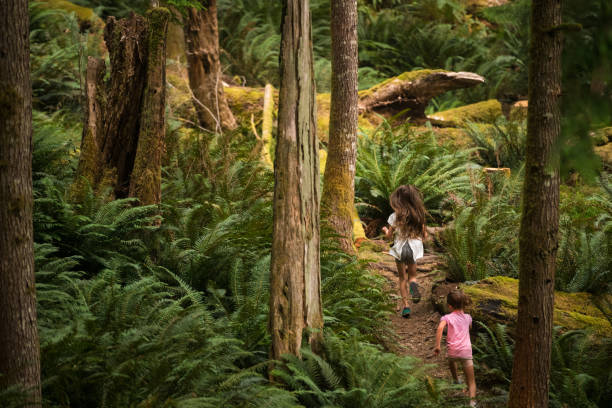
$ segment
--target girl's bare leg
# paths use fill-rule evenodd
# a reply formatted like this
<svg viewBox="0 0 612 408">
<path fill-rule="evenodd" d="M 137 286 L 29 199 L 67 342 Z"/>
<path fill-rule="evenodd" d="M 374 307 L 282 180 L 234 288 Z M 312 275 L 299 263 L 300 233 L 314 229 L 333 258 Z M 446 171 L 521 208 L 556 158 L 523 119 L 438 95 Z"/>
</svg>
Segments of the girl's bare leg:
<svg viewBox="0 0 612 408">
<path fill-rule="evenodd" d="M 406 266 L 403 262 L 396 261 L 397 271 L 398 269 L 399 285 L 399 290 L 403 307 L 404 308 L 409 307 L 408 300 L 408 289 L 407 287 L 408 283 L 408 279 L 406 271 Z"/>
<path fill-rule="evenodd" d="M 417 269 L 416 262 L 415 264 L 405 265 L 407 272 L 409 280 L 409 282 L 416 282 L 417 278 Z"/>
<path fill-rule="evenodd" d="M 449 358 L 448 363 L 449 361 L 449 367 L 454 381 L 457 382 L 459 381 L 458 377 L 456 364 L 454 360 L 450 360 Z"/>
<path fill-rule="evenodd" d="M 468 387 L 469 396 L 472 401 L 474 401 L 476 394 L 476 389 L 474 369 L 473 364 L 465 363 L 464 362 L 463 369 L 465 374 L 466 380 Z"/>
</svg>

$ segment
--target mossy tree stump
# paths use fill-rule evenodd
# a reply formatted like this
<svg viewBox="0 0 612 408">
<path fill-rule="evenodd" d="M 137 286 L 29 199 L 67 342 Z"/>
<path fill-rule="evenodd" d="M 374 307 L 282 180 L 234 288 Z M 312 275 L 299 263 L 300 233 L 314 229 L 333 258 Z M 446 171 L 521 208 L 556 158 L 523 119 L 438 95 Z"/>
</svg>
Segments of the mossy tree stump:
<svg viewBox="0 0 612 408">
<path fill-rule="evenodd" d="M 80 157 L 76 178 L 71 191 L 73 201 L 81 201 L 90 185 L 97 194 L 111 188 L 113 198 L 137 197 L 141 204 L 155 204 L 161 202 L 161 158 L 165 128 L 165 68 L 166 52 L 165 43 L 170 12 L 164 8 L 154 8 L 144 17 L 136 15 L 120 20 L 110 17 L 107 21 L 104 36 L 109 52 L 111 69 L 109 81 L 104 80 L 106 68 L 103 60 L 89 57 L 86 78 L 86 106 Z"/>
</svg>

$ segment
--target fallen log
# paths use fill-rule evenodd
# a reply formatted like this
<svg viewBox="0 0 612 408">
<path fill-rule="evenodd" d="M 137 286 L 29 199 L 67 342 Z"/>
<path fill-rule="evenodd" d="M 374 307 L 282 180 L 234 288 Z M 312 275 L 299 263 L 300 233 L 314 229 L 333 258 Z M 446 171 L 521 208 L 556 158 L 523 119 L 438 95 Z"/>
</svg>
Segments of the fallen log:
<svg viewBox="0 0 612 408">
<path fill-rule="evenodd" d="M 387 80 L 369 89 L 359 93 L 359 113 L 375 112 L 393 115 L 409 109 L 408 115 L 413 119 L 426 119 L 425 109 L 431 99 L 448 91 L 471 87 L 482 83 L 486 80 L 480 75 L 469 72 L 452 72 L 440 70 L 420 70 L 405 73 L 396 77 Z"/>
</svg>

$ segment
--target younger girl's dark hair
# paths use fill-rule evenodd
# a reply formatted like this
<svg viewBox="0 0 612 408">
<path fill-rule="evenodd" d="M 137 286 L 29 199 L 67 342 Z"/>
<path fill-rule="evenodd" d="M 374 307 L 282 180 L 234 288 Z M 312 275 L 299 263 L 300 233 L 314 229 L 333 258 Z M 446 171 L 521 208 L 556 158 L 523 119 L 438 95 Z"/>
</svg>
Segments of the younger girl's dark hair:
<svg viewBox="0 0 612 408">
<path fill-rule="evenodd" d="M 453 307 L 453 309 L 463 309 L 471 304 L 471 299 L 464 293 L 460 289 L 456 289 L 452 291 L 447 295 L 447 304 Z"/>
<path fill-rule="evenodd" d="M 401 236 L 410 238 L 423 237 L 424 235 L 426 210 L 419 189 L 412 185 L 402 185 L 393 192 L 390 197 L 390 204 L 396 214 L 396 224 Z"/>
</svg>

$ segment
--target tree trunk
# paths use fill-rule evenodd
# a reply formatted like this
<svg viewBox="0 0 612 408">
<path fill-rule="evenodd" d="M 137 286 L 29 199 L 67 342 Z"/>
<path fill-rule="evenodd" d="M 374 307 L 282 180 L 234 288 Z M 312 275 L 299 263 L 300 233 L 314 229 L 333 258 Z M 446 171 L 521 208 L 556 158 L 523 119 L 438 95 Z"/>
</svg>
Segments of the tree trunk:
<svg viewBox="0 0 612 408">
<path fill-rule="evenodd" d="M 155 8 L 148 13 L 146 19 L 136 15 L 120 20 L 110 17 L 107 22 L 104 36 L 109 51 L 111 70 L 109 82 L 104 82 L 105 61 L 89 57 L 86 78 L 86 113 L 77 175 L 71 191 L 72 200 L 79 201 L 83 199 L 88 183 L 97 194 L 111 187 L 114 198 L 137 197 L 143 205 L 159 203 L 161 198 L 161 158 L 165 128 L 165 43 L 169 13 L 166 8 Z"/>
<path fill-rule="evenodd" d="M 32 147 L 32 102 L 29 63 L 29 21 L 28 2 L 24 0 L 0 2 L 0 25 L 4 33 L 0 36 L 0 272 L 0 374 L 0 391 L 10 386 L 22 386 L 27 390 L 28 400 L 26 406 L 41 406 L 40 358 L 36 308 L 33 244 Z"/>
<path fill-rule="evenodd" d="M 195 106 L 201 126 L 220 132 L 222 128 L 231 130 L 237 127 L 236 121 L 230 109 L 224 96 L 219 55 L 217 12 L 216 0 L 199 0 L 203 7 L 200 11 L 193 8 L 188 9 L 188 14 L 184 27 L 187 50 L 188 72 L 190 86 L 196 99 Z"/>
<path fill-rule="evenodd" d="M 281 77 L 279 104 L 278 135 L 275 160 L 274 219 L 271 267 L 270 323 L 272 342 L 271 356 L 275 359 L 286 353 L 300 355 L 300 348 L 304 329 L 309 329 L 309 341 L 315 353 L 321 349 L 323 323 L 320 290 L 319 237 L 319 175 L 318 142 L 316 135 L 315 85 L 314 80 L 309 0 L 285 0 L 283 4 L 280 68 Z"/>
<path fill-rule="evenodd" d="M 129 196 L 138 197 L 140 204 L 147 205 L 161 203 L 161 166 L 164 137 L 166 129 L 165 119 L 166 79 L 165 63 L 166 59 L 166 49 L 165 40 L 168 28 L 169 14 L 165 9 L 155 8 L 149 12 L 148 59 L 146 81 L 140 120 L 140 130 L 133 170 L 130 179 Z"/>
<path fill-rule="evenodd" d="M 354 186 L 356 151 L 356 141 L 358 110 L 358 80 L 357 76 L 358 62 L 357 15 L 357 0 L 339 0 L 331 2 L 332 69 L 330 119 L 328 154 L 326 162 L 322 200 L 322 212 L 325 219 L 339 236 L 340 247 L 347 252 L 354 252 L 352 237 L 353 228 Z"/>
<path fill-rule="evenodd" d="M 534 0 L 532 4 L 529 79 L 529 93 L 526 167 L 523 194 L 523 211 L 519 239 L 519 298 L 516 342 L 509 402 L 510 408 L 542 408 L 548 406 L 548 399 L 554 291 L 554 272 L 558 244 L 559 202 L 559 165 L 555 147 L 560 131 L 560 119 L 559 100 L 561 92 L 561 32 L 552 28 L 561 25 L 561 0 Z"/>
</svg>

